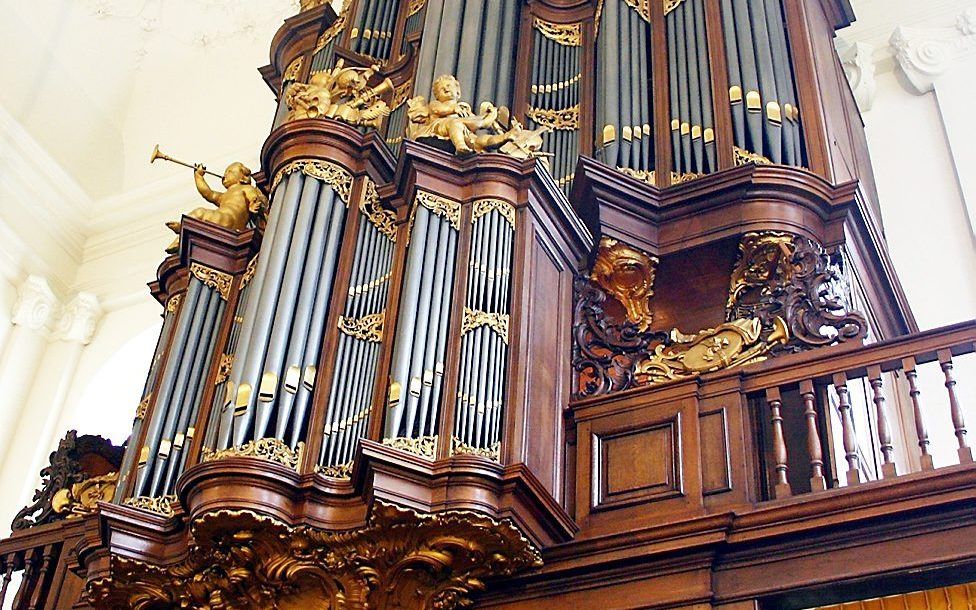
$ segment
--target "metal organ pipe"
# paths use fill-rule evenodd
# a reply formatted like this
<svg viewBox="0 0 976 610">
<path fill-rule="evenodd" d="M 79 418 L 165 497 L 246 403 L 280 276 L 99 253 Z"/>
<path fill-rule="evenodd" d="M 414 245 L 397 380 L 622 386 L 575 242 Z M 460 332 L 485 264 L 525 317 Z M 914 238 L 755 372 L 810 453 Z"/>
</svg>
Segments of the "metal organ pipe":
<svg viewBox="0 0 976 610">
<path fill-rule="evenodd" d="M 722 0 L 722 15 L 729 72 L 731 108 L 736 146 L 740 151 L 740 156 L 756 162 L 766 162 L 800 165 L 805 164 L 799 111 L 796 104 L 796 87 L 781 0 Z M 749 157 L 749 152 L 759 157 Z"/>
</svg>

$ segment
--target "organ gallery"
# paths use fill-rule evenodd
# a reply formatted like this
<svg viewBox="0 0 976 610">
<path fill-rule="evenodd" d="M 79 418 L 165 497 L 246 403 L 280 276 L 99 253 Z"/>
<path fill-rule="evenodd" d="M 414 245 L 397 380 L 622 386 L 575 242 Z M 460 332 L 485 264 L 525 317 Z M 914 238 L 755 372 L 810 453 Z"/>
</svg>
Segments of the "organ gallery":
<svg viewBox="0 0 976 610">
<path fill-rule="evenodd" d="M 920 333 L 891 265 L 861 119 L 833 47 L 834 32 L 854 19 L 848 0 L 347 0 L 338 8 L 320 0 L 302 0 L 300 11 L 280 25 L 260 74 L 278 99 L 257 168 L 236 161 L 219 173 L 155 150 L 151 161 L 181 163 L 198 209 L 167 224 L 176 234 L 148 287 L 162 315 L 162 328 L 125 446 L 69 432 L 52 456 L 41 487 L 0 544 L 0 598 L 15 609 L 91 608 L 152 610 L 536 608 L 794 610 L 951 587 L 976 578 L 976 475 L 952 360 L 976 349 L 972 324 Z M 952 439 L 954 463 L 935 469 L 926 422 Z M 923 365 L 940 375 L 940 393 L 923 393 L 915 381 Z"/>
</svg>

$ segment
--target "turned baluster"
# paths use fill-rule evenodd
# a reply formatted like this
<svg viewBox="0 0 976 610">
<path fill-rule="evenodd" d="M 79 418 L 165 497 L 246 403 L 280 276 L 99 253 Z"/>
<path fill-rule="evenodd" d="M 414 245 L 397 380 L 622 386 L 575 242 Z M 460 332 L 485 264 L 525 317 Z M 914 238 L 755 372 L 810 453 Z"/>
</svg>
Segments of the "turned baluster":
<svg viewBox="0 0 976 610">
<path fill-rule="evenodd" d="M 873 402 L 876 408 L 877 419 L 878 437 L 883 458 L 882 473 L 883 478 L 891 478 L 897 476 L 896 466 L 893 460 L 893 448 L 890 428 L 885 411 L 885 400 L 883 389 L 882 371 L 879 365 L 868 367 L 869 381 L 873 391 Z"/>
<path fill-rule="evenodd" d="M 833 381 L 839 400 L 838 410 L 841 416 L 843 445 L 845 452 L 845 457 L 848 464 L 848 470 L 846 474 L 847 481 L 849 485 L 857 484 L 861 481 L 852 413 L 852 408 L 849 397 L 849 391 L 847 387 L 847 377 L 845 373 L 838 373 L 833 376 Z"/>
<path fill-rule="evenodd" d="M 953 366 L 950 349 L 943 349 L 938 351 L 938 358 L 945 377 L 945 384 L 949 397 L 951 417 L 955 433 L 958 440 L 958 452 L 960 463 L 973 462 L 972 451 L 966 440 L 967 431 L 963 414 L 955 390 L 956 382 L 953 377 Z"/>
<path fill-rule="evenodd" d="M 776 479 L 774 485 L 774 498 L 790 497 L 792 493 L 787 477 L 788 469 L 788 457 L 783 430 L 783 419 L 781 413 L 782 403 L 779 388 L 771 388 L 766 390 L 766 399 L 769 406 L 773 440 L 773 450 L 775 465 Z"/>
<path fill-rule="evenodd" d="M 34 568 L 37 560 L 37 549 L 31 549 L 25 553 L 23 575 L 17 593 L 14 598 L 12 606 L 12 610 L 23 610 L 25 598 L 32 588 Z"/>
<path fill-rule="evenodd" d="M 807 447 L 810 458 L 811 475 L 810 482 L 812 491 L 822 491 L 826 489 L 826 482 L 823 472 L 823 458 L 821 446 L 821 441 L 818 428 L 814 386 L 812 380 L 805 380 L 800 383 L 800 391 L 804 406 L 804 414 L 807 425 Z"/>
<path fill-rule="evenodd" d="M 0 567 L 3 571 L 2 581 L 0 581 L 0 608 L 4 607 L 7 592 L 16 563 L 16 559 L 15 554 L 4 555 L 0 561 Z"/>
<path fill-rule="evenodd" d="M 42 595 L 44 591 L 44 584 L 49 570 L 50 570 L 52 558 L 54 550 L 54 546 L 50 544 L 44 547 L 40 569 L 37 574 L 33 591 L 27 610 L 37 610 L 44 605 L 42 603 Z"/>
<path fill-rule="evenodd" d="M 908 357 L 902 360 L 902 367 L 909 384 L 910 394 L 913 407 L 913 416 L 921 454 L 920 459 L 922 471 L 934 469 L 933 459 L 929 452 L 929 447 L 930 443 L 926 426 L 923 417 L 920 405 L 919 397 L 921 393 L 917 386 L 917 377 L 916 362 L 914 357 Z"/>
</svg>

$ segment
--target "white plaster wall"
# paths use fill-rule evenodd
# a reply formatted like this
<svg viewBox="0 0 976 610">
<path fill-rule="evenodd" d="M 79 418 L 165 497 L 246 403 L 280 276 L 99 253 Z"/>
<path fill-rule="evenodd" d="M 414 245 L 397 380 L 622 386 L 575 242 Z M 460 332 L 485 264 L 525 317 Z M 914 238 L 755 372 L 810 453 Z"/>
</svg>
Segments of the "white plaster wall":
<svg viewBox="0 0 976 610">
<path fill-rule="evenodd" d="M 882 207 L 886 235 L 895 266 L 921 329 L 932 328 L 976 317 L 976 245 L 945 134 L 935 93 L 918 94 L 911 91 L 897 70 L 876 75 L 877 91 L 872 108 L 863 114 Z M 976 97 L 976 79 L 959 74 L 960 84 L 968 90 L 970 100 Z M 967 169 L 976 175 L 976 166 Z"/>
</svg>

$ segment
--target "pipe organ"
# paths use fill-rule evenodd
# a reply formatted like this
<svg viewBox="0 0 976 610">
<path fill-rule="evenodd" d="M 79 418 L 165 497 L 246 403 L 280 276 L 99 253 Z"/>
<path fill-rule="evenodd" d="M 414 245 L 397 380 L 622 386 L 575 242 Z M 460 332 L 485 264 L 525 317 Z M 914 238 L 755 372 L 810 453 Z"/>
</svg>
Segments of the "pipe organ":
<svg viewBox="0 0 976 610">
<path fill-rule="evenodd" d="M 196 178 L 197 189 L 222 212 L 249 215 L 242 231 L 198 210 L 180 223 L 179 250 L 164 260 L 150 288 L 164 308 L 162 331 L 112 495 L 83 517 L 99 521 L 73 549 L 87 604 L 106 608 L 382 608 L 537 607 L 551 573 L 565 607 L 594 607 L 586 583 L 612 580 L 617 553 L 632 553 L 631 525 L 650 543 L 674 517 L 716 537 L 734 525 L 698 522 L 789 488 L 782 405 L 778 388 L 760 397 L 742 379 L 778 362 L 802 362 L 808 350 L 888 339 L 914 330 L 873 214 L 870 176 L 855 184 L 846 159 L 863 155 L 846 119 L 827 120 L 825 98 L 851 95 L 837 87 L 834 57 L 815 55 L 810 41 L 827 37 L 846 14 L 844 0 L 350 0 L 337 7 L 320 0 L 303 0 L 301 11 L 281 25 L 262 75 L 279 99 L 256 179 L 239 163 L 227 168 L 219 194 Z M 647 586 L 631 608 L 706 603 L 700 598 L 663 601 Z M 775 450 L 756 449 L 754 435 L 772 438 Z M 805 415 L 815 408 L 814 390 L 803 390 Z M 806 430 L 831 424 L 810 416 Z M 643 565 L 637 555 L 618 565 Z"/>
</svg>

